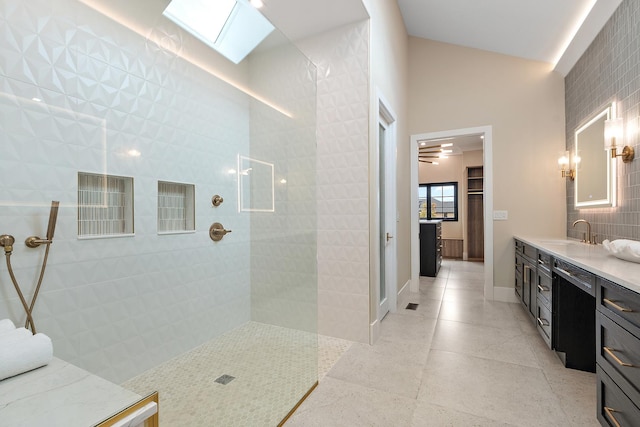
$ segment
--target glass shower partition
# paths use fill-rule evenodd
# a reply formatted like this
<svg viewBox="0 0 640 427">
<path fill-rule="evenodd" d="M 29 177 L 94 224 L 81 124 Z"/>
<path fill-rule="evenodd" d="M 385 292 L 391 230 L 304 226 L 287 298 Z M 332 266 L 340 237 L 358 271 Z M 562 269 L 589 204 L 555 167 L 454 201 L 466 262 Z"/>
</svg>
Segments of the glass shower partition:
<svg viewBox="0 0 640 427">
<path fill-rule="evenodd" d="M 278 425 L 317 383 L 316 164 L 316 71 L 314 65 L 276 29 L 246 58 L 236 65 L 162 15 L 168 1 L 46 0 L 0 0 L 1 53 L 0 58 L 0 226 L 0 233 L 15 235 L 13 265 L 29 296 L 42 256 L 22 243 L 27 236 L 43 235 L 51 199 L 60 201 L 56 237 L 33 316 L 40 331 L 52 338 L 55 357 L 143 396 L 156 389 L 160 396 L 160 418 L 162 425 Z M 27 317 L 9 283 L 6 266 L 0 264 L 0 319 L 9 318 L 18 326 Z M 213 242 L 209 228 L 216 222 L 228 232 Z M 211 203 L 217 194 L 223 203 Z"/>
</svg>

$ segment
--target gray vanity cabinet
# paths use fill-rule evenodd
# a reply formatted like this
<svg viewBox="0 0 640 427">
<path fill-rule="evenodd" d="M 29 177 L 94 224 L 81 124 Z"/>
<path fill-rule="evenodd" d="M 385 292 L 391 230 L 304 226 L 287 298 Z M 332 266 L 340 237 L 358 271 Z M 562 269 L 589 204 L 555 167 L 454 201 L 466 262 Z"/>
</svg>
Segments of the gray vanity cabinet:
<svg viewBox="0 0 640 427">
<path fill-rule="evenodd" d="M 597 311 L 596 322 L 596 336 L 598 387 L 598 419 L 602 425 L 621 426 L 640 426 L 640 295 L 607 280 L 599 278 L 596 290 Z"/>
<path fill-rule="evenodd" d="M 537 266 L 537 249 L 523 242 L 516 240 L 516 273 L 515 282 L 516 294 L 528 313 L 535 319 L 537 316 L 536 300 Z"/>
<path fill-rule="evenodd" d="M 536 302 L 536 325 L 539 332 L 549 348 L 552 348 L 552 326 L 553 322 L 552 297 L 552 259 L 549 254 L 538 251 L 538 261 L 535 286 Z"/>
</svg>

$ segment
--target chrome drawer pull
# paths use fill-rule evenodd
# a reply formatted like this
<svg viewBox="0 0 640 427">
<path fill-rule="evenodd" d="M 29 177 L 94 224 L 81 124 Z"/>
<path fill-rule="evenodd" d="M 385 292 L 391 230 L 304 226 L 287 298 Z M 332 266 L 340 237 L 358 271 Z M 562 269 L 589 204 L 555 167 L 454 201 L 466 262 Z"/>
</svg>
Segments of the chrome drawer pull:
<svg viewBox="0 0 640 427">
<path fill-rule="evenodd" d="M 620 359 L 613 353 L 615 350 L 608 347 L 603 347 L 604 351 L 612 358 L 621 366 L 629 367 L 633 367 L 634 365 L 624 362 Z"/>
<path fill-rule="evenodd" d="M 548 321 L 545 320 L 538 317 L 537 320 L 541 327 L 549 326 L 549 325 Z"/>
<path fill-rule="evenodd" d="M 605 411 L 607 415 L 611 420 L 613 423 L 615 427 L 621 427 L 619 423 L 613 414 L 613 412 L 617 412 L 613 409 L 605 406 L 603 408 Z"/>
<path fill-rule="evenodd" d="M 539 288 L 540 292 L 548 292 L 549 290 L 549 288 L 541 286 L 542 285 L 538 285 L 538 290 Z"/>
<path fill-rule="evenodd" d="M 624 312 L 633 312 L 633 310 L 631 309 L 625 308 L 608 299 L 604 298 L 603 301 L 608 304 L 610 305 L 619 311 Z"/>
</svg>

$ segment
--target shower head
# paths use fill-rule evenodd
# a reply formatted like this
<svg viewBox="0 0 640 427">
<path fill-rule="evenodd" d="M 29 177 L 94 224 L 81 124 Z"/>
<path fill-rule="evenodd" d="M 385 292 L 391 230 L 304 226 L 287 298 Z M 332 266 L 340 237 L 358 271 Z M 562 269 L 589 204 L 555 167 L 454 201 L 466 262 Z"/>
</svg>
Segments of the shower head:
<svg viewBox="0 0 640 427">
<path fill-rule="evenodd" d="M 50 241 L 53 239 L 57 218 L 58 211 L 59 207 L 59 201 L 51 201 L 51 207 L 48 225 L 46 236 L 46 240 Z"/>
<path fill-rule="evenodd" d="M 52 201 L 49 219 L 47 231 L 45 239 L 43 239 L 37 236 L 32 236 L 28 237 L 25 241 L 25 245 L 30 248 L 36 248 L 43 244 L 49 245 L 52 241 L 55 229 L 58 211 L 59 205 L 59 201 Z M 5 247 L 5 252 L 7 251 Z"/>
</svg>

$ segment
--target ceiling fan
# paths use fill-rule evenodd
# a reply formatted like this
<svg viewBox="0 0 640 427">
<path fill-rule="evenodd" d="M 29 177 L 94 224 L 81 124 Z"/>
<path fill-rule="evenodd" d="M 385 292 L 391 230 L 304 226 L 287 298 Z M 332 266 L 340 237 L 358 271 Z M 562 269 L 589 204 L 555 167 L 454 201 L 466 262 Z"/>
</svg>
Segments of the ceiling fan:
<svg viewBox="0 0 640 427">
<path fill-rule="evenodd" d="M 427 163 L 436 165 L 439 164 L 437 161 L 430 159 L 435 159 L 448 158 L 447 154 L 451 153 L 453 150 L 445 148 L 449 147 L 453 147 L 453 143 L 446 143 L 435 145 L 426 146 L 428 140 L 419 141 L 418 154 L 418 158 L 419 162 Z"/>
</svg>

